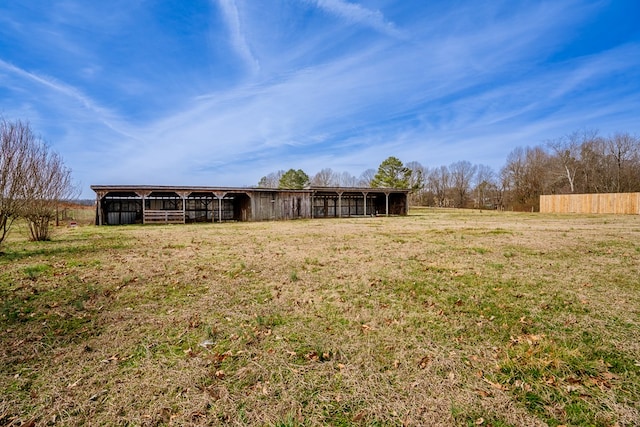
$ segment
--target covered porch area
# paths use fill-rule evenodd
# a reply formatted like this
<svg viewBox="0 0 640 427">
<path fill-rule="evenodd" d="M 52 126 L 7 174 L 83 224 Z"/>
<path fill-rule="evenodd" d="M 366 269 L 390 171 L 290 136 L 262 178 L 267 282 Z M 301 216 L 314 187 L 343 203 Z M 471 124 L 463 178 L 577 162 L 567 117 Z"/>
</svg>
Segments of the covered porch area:
<svg viewBox="0 0 640 427">
<path fill-rule="evenodd" d="M 312 218 L 335 218 L 350 217 L 404 215 L 408 214 L 408 190 L 368 188 L 355 188 L 347 187 L 343 188 L 335 187 L 312 187 Z"/>
<path fill-rule="evenodd" d="M 249 192 L 236 189 L 220 189 L 161 187 L 127 187 L 91 186 L 97 195 L 96 212 L 96 225 L 151 224 L 155 223 L 166 224 L 204 222 L 243 221 L 251 221 L 251 196 Z"/>
</svg>

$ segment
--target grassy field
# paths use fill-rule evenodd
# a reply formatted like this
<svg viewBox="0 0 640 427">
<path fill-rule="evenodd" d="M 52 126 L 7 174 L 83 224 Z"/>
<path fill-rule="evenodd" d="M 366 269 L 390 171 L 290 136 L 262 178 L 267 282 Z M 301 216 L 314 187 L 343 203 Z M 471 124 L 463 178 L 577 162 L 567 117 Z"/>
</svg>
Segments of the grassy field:
<svg viewBox="0 0 640 427">
<path fill-rule="evenodd" d="M 640 216 L 569 216 L 446 210 L 413 210 L 409 217 L 167 226 L 77 227 L 56 229 L 53 242 L 29 243 L 20 227 L 12 231 L 0 257 L 0 425 L 232 425 L 313 426 L 317 425 L 620 426 L 640 425 Z"/>
</svg>

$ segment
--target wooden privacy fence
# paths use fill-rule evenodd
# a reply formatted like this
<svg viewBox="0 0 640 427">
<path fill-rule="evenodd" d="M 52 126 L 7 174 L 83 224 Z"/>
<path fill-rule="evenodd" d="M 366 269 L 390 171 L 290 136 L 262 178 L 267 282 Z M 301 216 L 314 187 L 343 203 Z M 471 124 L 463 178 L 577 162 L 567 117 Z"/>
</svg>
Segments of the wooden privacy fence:
<svg viewBox="0 0 640 427">
<path fill-rule="evenodd" d="M 546 195 L 540 196 L 540 213 L 573 213 L 596 214 L 640 214 L 640 193 L 600 193 L 598 194 L 575 194 L 553 195 Z"/>
</svg>

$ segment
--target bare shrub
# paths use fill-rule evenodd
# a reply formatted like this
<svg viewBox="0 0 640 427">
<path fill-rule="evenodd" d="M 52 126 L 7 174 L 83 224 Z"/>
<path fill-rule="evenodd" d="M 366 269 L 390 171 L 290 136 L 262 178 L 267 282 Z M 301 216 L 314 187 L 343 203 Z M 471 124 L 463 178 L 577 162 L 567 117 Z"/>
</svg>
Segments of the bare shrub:
<svg viewBox="0 0 640 427">
<path fill-rule="evenodd" d="M 0 244 L 4 240 L 14 221 L 24 209 L 26 183 L 28 179 L 26 165 L 30 148 L 35 145 L 36 140 L 28 125 L 21 122 L 10 122 L 0 117 Z"/>
<path fill-rule="evenodd" d="M 39 137 L 35 136 L 28 124 L 20 121 L 10 122 L 3 119 L 0 123 L 1 141 L 0 160 L 0 243 L 4 239 L 15 219 L 20 216 L 27 220 L 32 241 L 50 240 L 50 222 L 55 218 L 56 206 L 61 200 L 70 199 L 77 193 L 73 184 L 70 169 L 66 167 L 60 155 L 52 151 Z"/>
</svg>

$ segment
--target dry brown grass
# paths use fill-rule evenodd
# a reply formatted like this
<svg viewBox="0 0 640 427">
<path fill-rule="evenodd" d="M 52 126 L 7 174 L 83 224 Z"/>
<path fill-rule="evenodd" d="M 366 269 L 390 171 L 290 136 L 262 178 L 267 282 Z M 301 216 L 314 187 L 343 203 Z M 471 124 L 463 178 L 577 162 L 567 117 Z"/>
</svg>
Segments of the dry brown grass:
<svg viewBox="0 0 640 427">
<path fill-rule="evenodd" d="M 640 425 L 640 349 L 638 332 L 640 303 L 640 218 L 636 216 L 561 216 L 488 212 L 420 210 L 408 217 L 170 226 L 84 227 L 61 229 L 52 242 L 27 243 L 17 229 L 4 247 L 0 262 L 1 333 L 0 424 L 114 425 L 328 425 Z"/>
</svg>

